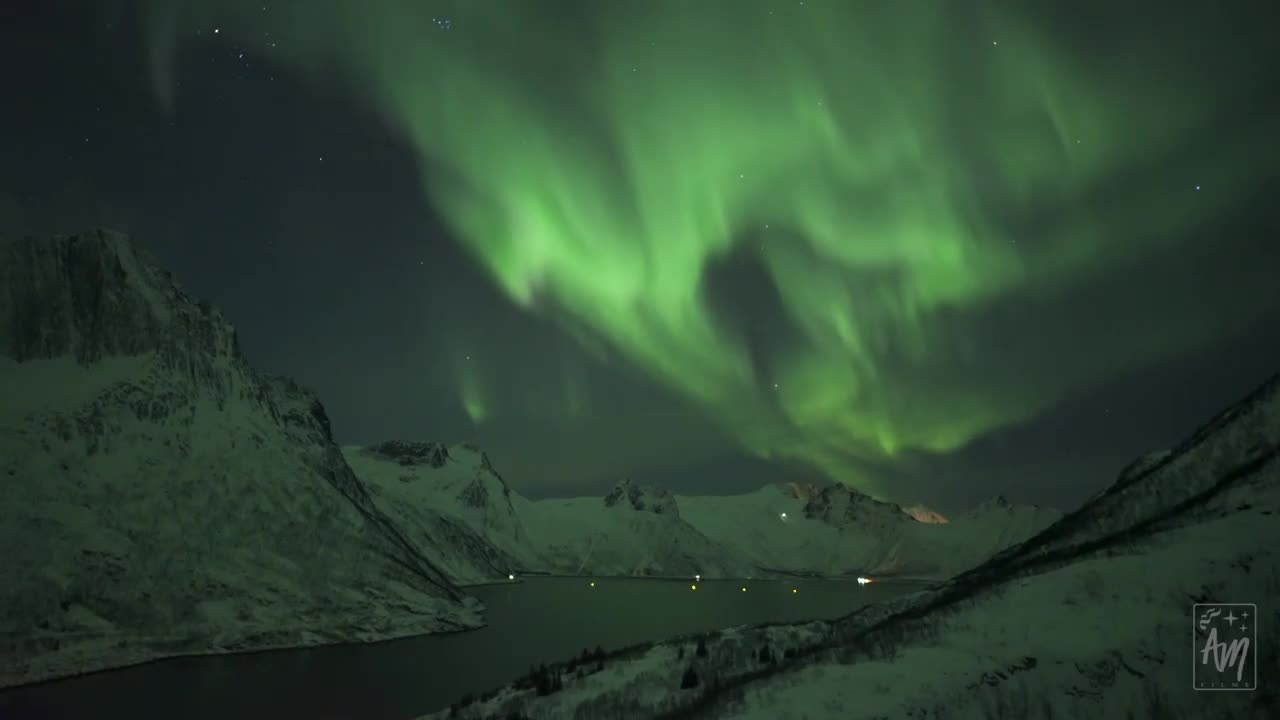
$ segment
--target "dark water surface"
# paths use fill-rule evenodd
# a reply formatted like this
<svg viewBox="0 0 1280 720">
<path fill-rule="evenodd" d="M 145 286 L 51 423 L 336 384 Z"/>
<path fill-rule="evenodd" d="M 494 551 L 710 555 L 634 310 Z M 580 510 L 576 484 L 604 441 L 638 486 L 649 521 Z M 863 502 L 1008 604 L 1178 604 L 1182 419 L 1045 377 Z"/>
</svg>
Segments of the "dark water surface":
<svg viewBox="0 0 1280 720">
<path fill-rule="evenodd" d="M 471 588 L 487 607 L 487 627 L 472 632 L 411 638 L 380 643 L 173 659 L 0 692 L 0 718 L 26 720 L 45 718 L 137 718 L 245 720 L 249 718 L 387 718 L 399 720 L 443 708 L 468 693 L 481 692 L 506 683 L 540 663 L 560 661 L 596 645 L 608 650 L 696 631 L 752 623 L 830 618 L 915 590 L 916 586 L 880 583 L 861 586 L 852 581 L 704 581 L 693 591 L 688 581 L 642 579 L 602 579 L 592 588 L 586 578 L 533 578 L 518 583 Z"/>
</svg>

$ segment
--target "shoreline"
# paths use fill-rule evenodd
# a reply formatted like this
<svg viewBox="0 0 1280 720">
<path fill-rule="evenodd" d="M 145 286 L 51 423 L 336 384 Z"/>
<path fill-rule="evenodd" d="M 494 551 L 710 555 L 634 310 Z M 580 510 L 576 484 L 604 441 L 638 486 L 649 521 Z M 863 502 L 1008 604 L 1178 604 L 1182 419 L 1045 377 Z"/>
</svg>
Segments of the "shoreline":
<svg viewBox="0 0 1280 720">
<path fill-rule="evenodd" d="M 204 649 L 188 649 L 167 652 L 146 647 L 148 642 L 173 643 L 177 638 L 161 636 L 136 636 L 124 647 L 112 647 L 106 656 L 92 660 L 81 657 L 68 663 L 54 663 L 29 673 L 28 677 L 12 682 L 22 674 L 10 674 L 0 677 L 0 694 L 26 688 L 177 659 L 222 656 L 251 655 L 343 646 L 374 645 L 422 637 L 468 633 L 487 627 L 487 610 L 482 603 L 479 610 L 482 623 L 474 627 L 460 627 L 427 632 L 403 628 L 389 631 L 386 635 L 374 638 L 326 640 L 319 631 L 298 629 L 305 639 L 301 642 L 269 643 L 255 647 L 211 647 Z M 529 573 L 510 580 L 495 580 L 455 585 L 462 590 L 520 584 L 527 579 L 571 580 L 687 582 L 695 578 L 684 575 L 656 576 Z M 758 583 L 813 582 L 856 583 L 856 576 L 706 577 L 696 581 L 700 583 Z M 933 586 L 943 581 L 933 578 L 888 576 L 875 578 L 874 584 Z"/>
<path fill-rule="evenodd" d="M 570 580 L 612 580 L 682 582 L 695 581 L 701 583 L 730 582 L 793 582 L 797 581 L 818 582 L 843 582 L 856 583 L 859 575 L 839 575 L 829 576 L 794 574 L 779 574 L 760 576 L 712 576 L 674 575 L 626 575 L 527 573 L 517 575 L 512 579 L 495 579 L 455 585 L 462 589 L 515 585 L 529 579 Z M 915 585 L 930 587 L 944 583 L 946 578 L 922 576 L 908 576 L 881 575 L 877 576 L 861 576 L 870 578 L 873 584 Z"/>
</svg>

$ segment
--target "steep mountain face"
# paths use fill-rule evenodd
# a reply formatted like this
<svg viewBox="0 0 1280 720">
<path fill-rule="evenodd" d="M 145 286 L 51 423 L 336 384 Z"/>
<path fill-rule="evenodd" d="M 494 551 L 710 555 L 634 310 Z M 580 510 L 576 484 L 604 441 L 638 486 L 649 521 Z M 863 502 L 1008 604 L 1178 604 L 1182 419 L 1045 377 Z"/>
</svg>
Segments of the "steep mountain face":
<svg viewBox="0 0 1280 720">
<path fill-rule="evenodd" d="M 827 486 L 808 499 L 804 507 L 805 517 L 839 527 L 855 524 L 869 530 L 886 530 L 914 520 L 897 505 L 880 501 L 843 485 Z"/>
<path fill-rule="evenodd" d="M 479 625 L 477 609 L 377 505 L 335 446 L 324 410 L 315 397 L 287 379 L 261 376 L 244 362 L 233 329 L 217 310 L 186 295 L 123 235 L 102 231 L 52 239 L 0 239 L 0 409 L 0 547 L 4 547 L 6 581 L 0 591 L 0 686 L 103 668 L 167 655 L 381 638 Z"/>
<path fill-rule="evenodd" d="M 448 714 L 452 718 L 503 717 L 583 717 L 602 710 L 619 717 L 669 717 L 996 718 L 1280 718 L 1280 695 L 1266 685 L 1280 655 L 1262 630 L 1280 623 L 1280 609 L 1271 601 L 1280 585 L 1276 517 L 1280 512 L 1280 378 L 1273 379 L 1157 460 L 1128 468 L 1107 491 L 1037 535 L 936 588 L 863 609 L 837 621 L 728 629 L 697 639 L 707 657 L 690 659 L 691 637 L 639 647 L 609 657 L 604 670 L 581 677 L 566 673 L 563 690 L 540 696 L 526 686 L 509 686 Z M 1202 654 L 1210 636 L 1192 622 L 1193 603 L 1255 603 L 1258 645 L 1250 644 L 1246 654 L 1256 654 L 1259 686 L 1251 692 L 1195 692 L 1192 667 L 1212 665 Z M 716 681 L 682 689 L 682 676 L 689 668 Z M 1220 640 L 1246 638 L 1244 624 L 1234 617 Z M 974 516 L 1018 509 L 995 502 Z M 772 647 L 775 660 L 761 664 L 760 647 Z"/>
<path fill-rule="evenodd" d="M 433 558 L 456 582 L 477 582 L 499 579 L 537 566 L 524 525 L 514 506 L 512 493 L 484 453 L 469 445 L 389 441 L 366 447 L 344 447 L 343 454 L 356 473 L 367 482 L 379 507 L 425 547 L 433 548 Z"/>
</svg>

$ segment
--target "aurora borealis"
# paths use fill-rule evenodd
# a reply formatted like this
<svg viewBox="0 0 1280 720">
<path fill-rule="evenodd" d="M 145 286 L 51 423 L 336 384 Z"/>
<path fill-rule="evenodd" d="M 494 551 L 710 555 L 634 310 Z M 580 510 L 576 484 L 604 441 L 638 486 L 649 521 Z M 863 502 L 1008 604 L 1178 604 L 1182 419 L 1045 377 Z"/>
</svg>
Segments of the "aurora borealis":
<svg viewBox="0 0 1280 720">
<path fill-rule="evenodd" d="M 1274 214 L 1263 216 L 1265 188 L 1275 188 L 1276 79 L 1261 7 L 1169 9 L 1157 4 L 1087 5 L 1033 12 L 1031 3 L 921 2 L 413 2 L 334 0 L 323 2 L 157 1 L 107 14 L 137 28 L 153 113 L 178 117 L 209 52 L 246 54 L 303 94 L 352 107 L 376 120 L 415 172 L 402 179 L 444 229 L 417 242 L 453 244 L 504 310 L 482 310 L 436 293 L 429 359 L 391 374 L 421 413 L 459 419 L 432 429 L 499 444 L 534 423 L 539 441 L 505 443 L 537 460 L 497 458 L 500 465 L 557 476 L 622 472 L 645 455 L 699 464 L 697 431 L 747 456 L 808 468 L 890 500 L 934 502 L 956 478 L 932 477 L 934 460 L 1025 427 L 1120 380 L 1253 337 L 1278 310 Z M 591 469 L 558 463 L 576 452 L 596 453 Z M 358 178 L 334 202 L 366 203 Z M 412 378 L 433 373 L 444 379 L 419 393 Z M 519 330 L 492 329 L 498 314 Z"/>
</svg>

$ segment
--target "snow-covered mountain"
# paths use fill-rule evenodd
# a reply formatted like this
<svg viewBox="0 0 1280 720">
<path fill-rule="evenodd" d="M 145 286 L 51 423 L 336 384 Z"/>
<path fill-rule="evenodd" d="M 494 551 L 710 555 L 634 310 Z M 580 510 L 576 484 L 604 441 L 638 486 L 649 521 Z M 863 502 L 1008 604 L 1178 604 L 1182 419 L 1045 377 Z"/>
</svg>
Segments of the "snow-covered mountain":
<svg viewBox="0 0 1280 720">
<path fill-rule="evenodd" d="M 234 330 L 216 309 L 185 294 L 123 235 L 101 231 L 51 239 L 0 239 L 0 546 L 5 567 L 0 602 L 0 687 L 171 655 L 381 638 L 479 626 L 478 607 L 465 599 L 420 543 L 404 535 L 345 463 L 319 400 L 292 382 L 255 373 L 240 353 Z"/>
<path fill-rule="evenodd" d="M 538 552 L 549 569 L 556 572 L 618 575 L 744 577 L 756 572 L 749 560 L 736 550 L 714 542 L 683 518 L 675 497 L 668 492 L 623 480 L 602 498 L 548 499 L 529 502 L 522 507 L 531 536 L 537 539 Z"/>
<path fill-rule="evenodd" d="M 837 621 L 733 628 L 703 636 L 635 647 L 606 657 L 597 671 L 558 672 L 557 691 L 540 697 L 525 684 L 502 687 L 468 706 L 455 708 L 449 717 L 624 717 L 857 718 L 1018 719 L 1113 718 L 1280 718 L 1280 696 L 1273 684 L 1280 648 L 1263 629 L 1256 648 L 1260 687 L 1252 692 L 1198 692 L 1193 689 L 1192 665 L 1202 661 L 1191 615 L 1193 602 L 1257 603 L 1257 628 L 1275 628 L 1280 621 L 1280 543 L 1280 377 L 1275 378 L 1207 424 L 1177 448 L 1128 467 L 1108 490 L 1032 538 L 935 588 L 860 610 Z M 696 640 L 707 652 L 690 652 Z"/>
<path fill-rule="evenodd" d="M 410 536 L 435 549 L 435 559 L 456 581 L 467 583 L 505 579 L 509 573 L 537 572 L 558 574 L 747 576 L 757 571 L 741 553 L 712 542 L 682 518 L 675 497 L 668 492 L 623 481 L 605 496 L 530 501 L 509 488 L 484 453 L 472 446 L 390 441 L 367 447 L 346 447 L 343 452 L 354 470 L 371 487 L 377 505 L 400 524 Z"/>
<path fill-rule="evenodd" d="M 543 565 L 533 553 L 527 531 L 513 503 L 513 494 L 484 453 L 472 446 L 390 441 L 367 447 L 344 446 L 343 453 L 355 473 L 367 483 L 377 506 L 397 523 L 407 535 L 433 551 L 433 560 L 457 583 L 475 583 L 505 578 L 511 573 L 520 573 Z"/>
<path fill-rule="evenodd" d="M 605 496 L 531 501 L 508 488 L 483 452 L 471 446 L 391 441 L 368 447 L 343 448 L 351 468 L 373 488 L 377 505 L 424 545 L 435 548 L 437 562 L 458 582 L 481 582 L 527 571 L 562 574 L 733 577 L 779 574 L 847 575 L 911 574 L 941 578 L 975 565 L 1002 548 L 1030 537 L 1057 518 L 1057 512 L 994 500 L 946 525 L 920 521 L 896 505 L 882 502 L 844 486 L 770 485 L 748 494 L 724 496 L 684 496 L 622 480 Z"/>
<path fill-rule="evenodd" d="M 970 513 L 946 523 L 922 521 L 895 504 L 882 502 L 840 484 L 797 493 L 793 485 L 770 486 L 749 494 L 733 496 L 680 496 L 679 501 L 683 516 L 699 531 L 721 544 L 744 552 L 758 567 L 772 571 L 828 575 L 912 575 L 944 577 L 977 564 L 1003 548 L 1029 538 L 1056 520 L 1060 514 L 1050 509 L 997 502 L 986 503 Z"/>
</svg>

